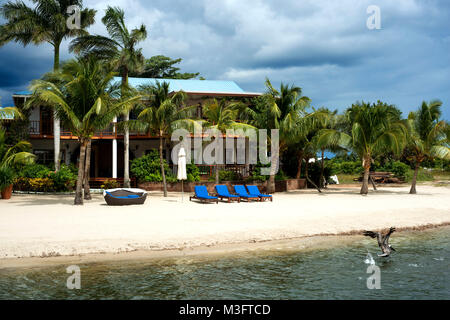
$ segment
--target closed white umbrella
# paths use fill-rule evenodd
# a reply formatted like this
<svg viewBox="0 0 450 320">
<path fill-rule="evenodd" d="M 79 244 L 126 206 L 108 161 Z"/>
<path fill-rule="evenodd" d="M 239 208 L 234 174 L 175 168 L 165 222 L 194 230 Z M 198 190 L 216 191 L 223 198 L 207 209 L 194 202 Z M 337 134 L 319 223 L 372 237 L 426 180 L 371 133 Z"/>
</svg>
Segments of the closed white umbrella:
<svg viewBox="0 0 450 320">
<path fill-rule="evenodd" d="M 183 147 L 181 147 L 178 154 L 178 168 L 177 179 L 182 181 L 182 200 L 183 202 L 184 194 L 184 188 L 183 181 L 188 179 L 187 178 L 186 161 L 186 153 Z"/>
</svg>

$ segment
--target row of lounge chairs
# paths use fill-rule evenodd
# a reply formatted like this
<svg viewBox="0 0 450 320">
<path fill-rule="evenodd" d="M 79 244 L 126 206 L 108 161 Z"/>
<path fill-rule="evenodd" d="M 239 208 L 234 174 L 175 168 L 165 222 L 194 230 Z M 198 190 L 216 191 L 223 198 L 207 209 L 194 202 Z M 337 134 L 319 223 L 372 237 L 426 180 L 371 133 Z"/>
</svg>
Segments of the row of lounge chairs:
<svg viewBox="0 0 450 320">
<path fill-rule="evenodd" d="M 203 202 L 213 202 L 218 203 L 220 199 L 223 201 L 225 200 L 230 203 L 234 201 L 241 202 L 241 200 L 252 201 L 258 201 L 262 202 L 266 200 L 274 201 L 272 195 L 262 194 L 259 190 L 257 186 L 253 185 L 248 185 L 247 188 L 243 185 L 237 185 L 233 186 L 235 192 L 230 194 L 228 187 L 225 185 L 217 185 L 215 187 L 216 195 L 210 195 L 207 190 L 207 186 L 195 186 L 195 195 L 190 197 L 190 201 L 196 200 Z"/>
</svg>

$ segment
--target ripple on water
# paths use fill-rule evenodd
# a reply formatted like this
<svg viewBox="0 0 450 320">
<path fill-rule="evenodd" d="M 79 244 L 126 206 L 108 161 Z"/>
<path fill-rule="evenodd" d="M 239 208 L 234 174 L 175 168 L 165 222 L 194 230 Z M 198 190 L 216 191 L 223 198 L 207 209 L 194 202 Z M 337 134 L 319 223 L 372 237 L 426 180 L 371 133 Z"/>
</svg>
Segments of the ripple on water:
<svg viewBox="0 0 450 320">
<path fill-rule="evenodd" d="M 426 231 L 399 233 L 390 240 L 398 251 L 389 258 L 376 257 L 379 249 L 375 242 L 362 239 L 329 248 L 295 252 L 291 250 L 287 252 L 271 251 L 265 254 L 253 252 L 211 259 L 191 258 L 101 263 L 96 263 L 81 265 L 82 289 L 78 291 L 69 291 L 66 287 L 66 266 L 55 266 L 36 269 L 31 268 L 2 271 L 0 279 L 0 299 L 381 299 L 450 299 L 450 270 L 448 262 L 450 257 L 450 227 Z M 378 292 L 367 289 L 368 267 L 374 264 L 381 269 L 382 296 Z"/>
</svg>

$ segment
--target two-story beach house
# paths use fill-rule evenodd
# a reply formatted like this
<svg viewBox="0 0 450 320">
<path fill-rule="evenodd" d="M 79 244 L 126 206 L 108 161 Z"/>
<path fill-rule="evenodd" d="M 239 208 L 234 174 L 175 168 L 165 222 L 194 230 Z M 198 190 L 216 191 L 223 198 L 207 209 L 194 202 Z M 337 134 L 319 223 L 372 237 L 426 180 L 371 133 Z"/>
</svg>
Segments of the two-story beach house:
<svg viewBox="0 0 450 320">
<path fill-rule="evenodd" d="M 187 94 L 188 98 L 186 105 L 198 105 L 197 116 L 202 117 L 202 106 L 206 100 L 214 98 L 225 98 L 242 99 L 255 97 L 261 94 L 245 92 L 234 81 L 190 80 L 136 78 L 129 78 L 130 85 L 136 88 L 140 85 L 149 85 L 164 81 L 169 83 L 172 92 L 183 91 Z M 116 124 L 112 123 L 106 130 L 97 132 L 93 138 L 91 158 L 91 177 L 99 181 L 108 178 L 122 178 L 124 168 L 123 135 L 116 130 Z M 33 153 L 37 155 L 39 163 L 51 164 L 53 160 L 54 145 L 53 126 L 53 111 L 47 108 L 38 106 L 31 109 L 29 132 L 29 139 L 33 148 Z M 143 156 L 151 150 L 159 147 L 158 138 L 146 134 L 135 132 L 130 132 L 130 160 Z M 61 127 L 61 162 L 66 164 L 77 163 L 79 155 L 79 147 L 78 138 L 69 131 Z M 16 107 L 22 106 L 32 93 L 28 91 L 14 93 L 13 98 Z M 170 162 L 170 143 L 165 148 L 165 157 Z M 202 173 L 208 175 L 211 171 L 204 167 Z M 116 82 L 121 80 L 117 77 Z"/>
</svg>

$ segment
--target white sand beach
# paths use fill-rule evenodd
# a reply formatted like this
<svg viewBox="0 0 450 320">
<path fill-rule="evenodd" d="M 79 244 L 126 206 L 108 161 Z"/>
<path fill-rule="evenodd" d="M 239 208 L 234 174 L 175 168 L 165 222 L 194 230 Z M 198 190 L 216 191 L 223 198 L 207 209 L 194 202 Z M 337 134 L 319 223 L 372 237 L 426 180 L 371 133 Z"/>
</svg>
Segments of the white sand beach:
<svg viewBox="0 0 450 320">
<path fill-rule="evenodd" d="M 170 194 L 169 198 L 163 198 L 160 193 L 150 193 L 145 205 L 128 207 L 110 207 L 105 204 L 102 196 L 96 195 L 82 207 L 73 206 L 73 196 L 14 195 L 12 201 L 0 201 L 0 266 L 7 261 L 16 258 L 70 256 L 105 253 L 112 254 L 136 251 L 159 252 L 166 250 L 190 250 L 197 247 L 214 247 L 219 246 L 238 247 L 246 244 L 277 240 L 285 240 L 320 235 L 353 234 L 365 229 L 379 229 L 394 226 L 400 229 L 419 228 L 434 225 L 450 224 L 450 187 L 418 186 L 419 195 L 408 195 L 409 187 L 400 187 L 383 187 L 367 196 L 359 196 L 357 187 L 331 188 L 320 195 L 312 190 L 276 194 L 273 203 L 237 203 L 201 204 L 189 201 L 187 193 L 182 203 L 181 194 Z"/>
</svg>

